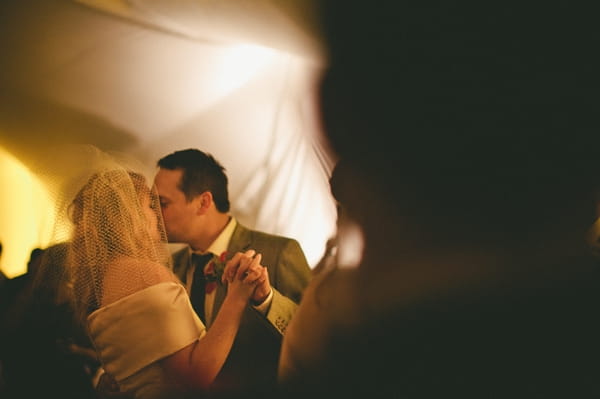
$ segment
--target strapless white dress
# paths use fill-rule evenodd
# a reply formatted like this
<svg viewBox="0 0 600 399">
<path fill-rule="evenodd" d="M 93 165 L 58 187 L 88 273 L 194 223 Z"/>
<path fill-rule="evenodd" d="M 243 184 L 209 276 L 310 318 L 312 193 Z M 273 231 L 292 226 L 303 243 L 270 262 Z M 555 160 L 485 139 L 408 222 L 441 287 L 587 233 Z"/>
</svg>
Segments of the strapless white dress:
<svg viewBox="0 0 600 399">
<path fill-rule="evenodd" d="M 174 394 L 180 392 L 180 388 L 167 378 L 158 361 L 163 358 L 174 353 L 192 343 L 207 332 L 205 327 L 192 308 L 187 292 L 182 285 L 172 282 L 165 282 L 147 288 L 121 299 L 90 314 L 88 318 L 89 331 L 103 368 L 117 380 L 122 391 L 131 391 L 136 398 L 145 399 L 172 398 Z"/>
</svg>

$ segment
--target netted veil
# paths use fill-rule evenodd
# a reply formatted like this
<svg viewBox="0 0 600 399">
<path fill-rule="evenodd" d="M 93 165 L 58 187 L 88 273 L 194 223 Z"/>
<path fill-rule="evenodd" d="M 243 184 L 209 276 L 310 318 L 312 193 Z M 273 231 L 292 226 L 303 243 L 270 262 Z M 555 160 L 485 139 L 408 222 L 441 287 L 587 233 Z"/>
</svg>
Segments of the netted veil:
<svg viewBox="0 0 600 399">
<path fill-rule="evenodd" d="M 55 221 L 53 243 L 45 252 L 40 269 L 38 284 L 42 286 L 54 285 L 53 290 L 58 301 L 71 301 L 77 320 L 83 323 L 91 312 L 136 292 L 165 281 L 176 281 L 171 271 L 170 256 L 157 193 L 143 173 L 143 168 L 136 162 L 121 155 L 105 153 L 92 146 L 75 146 L 69 148 L 71 152 L 60 154 L 70 161 L 65 165 L 61 162 L 53 168 L 43 168 L 43 180 L 49 182 L 49 190 L 55 198 Z"/>
</svg>

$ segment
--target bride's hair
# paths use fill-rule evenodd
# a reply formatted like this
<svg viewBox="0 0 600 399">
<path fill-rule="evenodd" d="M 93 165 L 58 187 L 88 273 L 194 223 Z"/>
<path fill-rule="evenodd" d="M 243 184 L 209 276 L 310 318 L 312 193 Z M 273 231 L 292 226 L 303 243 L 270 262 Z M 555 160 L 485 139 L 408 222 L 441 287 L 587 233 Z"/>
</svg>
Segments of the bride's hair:
<svg viewBox="0 0 600 399">
<path fill-rule="evenodd" d="M 141 214 L 141 199 L 145 196 L 150 198 L 150 190 L 145 183 L 145 179 L 141 174 L 130 171 L 126 173 L 118 170 L 113 170 L 107 172 L 94 174 L 78 193 L 70 206 L 70 215 L 74 226 L 73 241 L 77 243 L 76 250 L 87 256 L 94 254 L 89 260 L 107 262 L 115 257 L 128 255 L 134 257 L 147 256 L 146 251 L 152 247 L 144 245 L 147 241 L 138 239 L 144 234 L 145 225 Z"/>
</svg>

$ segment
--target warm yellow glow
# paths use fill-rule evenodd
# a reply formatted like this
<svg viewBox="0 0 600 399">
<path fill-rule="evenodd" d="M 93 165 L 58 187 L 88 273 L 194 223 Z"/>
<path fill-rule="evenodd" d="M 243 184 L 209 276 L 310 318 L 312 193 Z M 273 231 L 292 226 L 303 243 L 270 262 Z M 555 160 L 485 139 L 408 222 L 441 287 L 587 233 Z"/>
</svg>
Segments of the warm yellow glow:
<svg viewBox="0 0 600 399">
<path fill-rule="evenodd" d="M 54 217 L 51 203 L 44 187 L 38 179 L 22 164 L 0 146 L 0 186 L 2 190 L 0 196 L 0 239 L 3 245 L 3 252 L 0 261 L 0 267 L 7 276 L 12 278 L 25 272 L 31 250 L 36 247 L 45 247 L 49 241 Z"/>
</svg>

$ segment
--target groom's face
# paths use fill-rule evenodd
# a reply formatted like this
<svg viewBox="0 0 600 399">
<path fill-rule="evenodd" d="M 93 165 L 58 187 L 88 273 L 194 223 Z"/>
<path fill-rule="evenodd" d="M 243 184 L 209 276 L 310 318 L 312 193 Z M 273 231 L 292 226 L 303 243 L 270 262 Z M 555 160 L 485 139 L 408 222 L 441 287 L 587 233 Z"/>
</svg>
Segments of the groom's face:
<svg viewBox="0 0 600 399">
<path fill-rule="evenodd" d="M 155 177 L 154 182 L 159 195 L 162 214 L 169 242 L 176 243 L 189 243 L 192 229 L 191 225 L 194 218 L 196 208 L 192 202 L 188 202 L 183 192 L 179 189 L 179 185 L 183 172 L 181 169 L 172 170 L 160 168 Z"/>
</svg>

